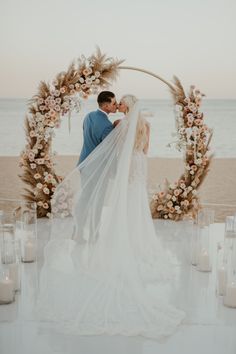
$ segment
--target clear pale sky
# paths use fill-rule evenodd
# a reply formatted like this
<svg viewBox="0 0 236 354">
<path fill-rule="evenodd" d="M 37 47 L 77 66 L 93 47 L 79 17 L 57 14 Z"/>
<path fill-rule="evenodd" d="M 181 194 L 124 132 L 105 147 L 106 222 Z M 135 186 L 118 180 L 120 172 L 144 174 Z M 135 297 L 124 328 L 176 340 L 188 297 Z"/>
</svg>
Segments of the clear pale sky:
<svg viewBox="0 0 236 354">
<path fill-rule="evenodd" d="M 210 98 L 236 98 L 236 0 L 116 0 L 37 0 L 0 0 L 0 97 L 30 97 L 35 94 L 40 80 L 51 81 L 58 72 L 66 70 L 71 61 L 82 54 L 89 56 L 98 44 L 102 51 L 110 56 L 126 60 L 124 64 L 140 67 L 155 72 L 169 81 L 175 73 L 181 80 L 185 87 L 194 84 Z M 111 88 L 116 94 L 133 93 L 141 98 L 169 98 L 167 87 L 155 79 L 140 73 L 122 71 L 118 80 Z"/>
</svg>

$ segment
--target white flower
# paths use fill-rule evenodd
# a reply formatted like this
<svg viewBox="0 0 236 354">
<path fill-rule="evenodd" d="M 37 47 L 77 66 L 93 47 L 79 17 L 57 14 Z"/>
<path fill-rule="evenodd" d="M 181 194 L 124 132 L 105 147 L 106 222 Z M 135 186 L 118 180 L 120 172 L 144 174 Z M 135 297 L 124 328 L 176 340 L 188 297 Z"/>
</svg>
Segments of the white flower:
<svg viewBox="0 0 236 354">
<path fill-rule="evenodd" d="M 55 100 L 53 98 L 51 101 L 50 99 L 49 106 L 50 108 L 54 107 L 56 104 Z"/>
<path fill-rule="evenodd" d="M 44 193 L 48 195 L 50 192 L 48 188 L 46 187 L 44 187 L 43 190 Z"/>
<path fill-rule="evenodd" d="M 175 108 L 177 112 L 182 111 L 182 105 L 178 104 L 177 105 L 176 103 Z"/>
<path fill-rule="evenodd" d="M 63 86 L 60 90 L 61 93 L 65 93 L 66 92 L 66 88 L 64 87 Z"/>
<path fill-rule="evenodd" d="M 65 109 L 69 109 L 70 106 L 69 106 L 68 102 L 64 102 L 62 105 L 63 108 Z"/>
<path fill-rule="evenodd" d="M 37 183 L 36 187 L 39 189 L 42 189 L 43 187 L 42 183 Z"/>
<path fill-rule="evenodd" d="M 81 77 L 79 80 L 79 82 L 83 84 L 85 80 L 83 80 L 85 79 Z"/>
<path fill-rule="evenodd" d="M 37 161 L 38 165 L 43 165 L 44 163 L 44 159 L 43 158 L 39 158 L 35 161 Z"/>
<path fill-rule="evenodd" d="M 95 84 L 99 84 L 100 83 L 100 79 L 96 79 L 95 82 Z"/>
<path fill-rule="evenodd" d="M 29 134 L 31 138 L 32 137 L 35 137 L 36 136 L 36 132 L 33 130 L 31 130 Z"/>
<path fill-rule="evenodd" d="M 38 166 L 34 163 L 31 163 L 30 165 L 31 169 L 34 169 Z"/>
<path fill-rule="evenodd" d="M 95 73 L 94 74 L 96 78 L 99 78 L 101 74 L 100 73 L 99 71 L 95 71 Z"/>
<path fill-rule="evenodd" d="M 202 159 L 198 158 L 200 159 L 197 159 L 195 163 L 197 164 L 195 165 L 201 165 L 202 163 Z"/>
<path fill-rule="evenodd" d="M 58 105 L 55 105 L 55 111 L 59 112 L 61 110 L 60 105 L 56 104 Z"/>
<path fill-rule="evenodd" d="M 39 98 L 37 102 L 40 106 L 41 105 L 44 103 L 44 99 L 40 98 Z"/>
<path fill-rule="evenodd" d="M 60 95 L 60 90 L 56 89 L 54 92 L 54 97 L 59 97 Z"/>
<path fill-rule="evenodd" d="M 41 177 L 42 176 L 38 173 L 37 172 L 34 176 L 35 179 L 40 179 Z"/>
<path fill-rule="evenodd" d="M 186 170 L 190 170 L 191 169 L 189 165 L 185 165 Z"/>
</svg>

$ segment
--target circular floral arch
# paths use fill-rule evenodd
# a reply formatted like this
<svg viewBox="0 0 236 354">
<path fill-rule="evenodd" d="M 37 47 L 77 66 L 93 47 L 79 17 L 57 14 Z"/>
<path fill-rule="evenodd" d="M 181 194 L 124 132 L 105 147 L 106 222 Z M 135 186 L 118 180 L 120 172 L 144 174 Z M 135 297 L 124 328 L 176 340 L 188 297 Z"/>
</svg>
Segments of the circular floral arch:
<svg viewBox="0 0 236 354">
<path fill-rule="evenodd" d="M 92 94 L 96 94 L 101 90 L 107 88 L 117 78 L 119 70 L 124 69 L 140 71 L 153 76 L 168 85 L 175 104 L 177 133 L 176 147 L 184 152 L 185 171 L 175 183 L 170 183 L 166 180 L 165 190 L 154 194 L 150 206 L 153 218 L 162 218 L 176 220 L 182 219 L 187 215 L 194 216 L 199 206 L 197 191 L 207 172 L 210 161 L 208 154 L 208 149 L 213 131 L 204 124 L 204 115 L 199 110 L 203 94 L 192 85 L 187 96 L 181 83 L 175 76 L 171 84 L 159 76 L 146 70 L 122 65 L 122 61 L 112 58 L 107 58 L 98 48 L 96 53 L 87 58 L 82 55 L 78 60 L 78 64 L 72 63 L 67 71 L 59 73 L 51 84 L 40 83 L 37 94 L 30 100 L 28 112 L 25 120 L 27 144 L 21 155 L 20 164 L 23 170 L 21 178 L 28 186 L 25 190 L 25 198 L 30 201 L 35 201 L 37 205 L 37 212 L 39 217 L 50 216 L 51 208 L 50 202 L 56 187 L 63 179 L 56 174 L 51 149 L 52 138 L 54 128 L 60 127 L 60 123 L 63 116 L 70 114 L 72 110 L 79 109 L 79 98 L 85 99 Z"/>
</svg>

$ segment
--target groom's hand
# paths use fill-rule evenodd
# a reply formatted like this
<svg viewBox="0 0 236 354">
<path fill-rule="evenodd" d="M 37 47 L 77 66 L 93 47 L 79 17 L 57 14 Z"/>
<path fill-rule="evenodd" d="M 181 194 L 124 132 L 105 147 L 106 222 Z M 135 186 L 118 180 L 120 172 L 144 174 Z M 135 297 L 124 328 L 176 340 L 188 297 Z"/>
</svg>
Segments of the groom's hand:
<svg viewBox="0 0 236 354">
<path fill-rule="evenodd" d="M 118 119 L 114 121 L 113 123 L 114 129 L 121 121 L 121 119 Z"/>
</svg>

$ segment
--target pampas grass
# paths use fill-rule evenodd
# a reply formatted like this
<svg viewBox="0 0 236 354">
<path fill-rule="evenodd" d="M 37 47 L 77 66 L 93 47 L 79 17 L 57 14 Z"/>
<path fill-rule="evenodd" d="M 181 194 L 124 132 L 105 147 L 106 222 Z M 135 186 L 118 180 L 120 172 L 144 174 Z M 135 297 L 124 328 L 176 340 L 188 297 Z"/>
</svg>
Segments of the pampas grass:
<svg viewBox="0 0 236 354">
<path fill-rule="evenodd" d="M 94 94 L 108 86 L 117 78 L 119 65 L 124 61 L 116 59 L 109 58 L 97 48 L 96 52 L 88 58 L 81 56 L 78 60 L 78 65 L 72 62 L 67 71 L 58 73 L 52 83 L 48 85 L 45 81 L 40 82 L 37 94 L 32 97 L 29 101 L 28 113 L 25 119 L 25 129 L 27 144 L 24 150 L 21 154 L 20 163 L 22 170 L 20 177 L 28 187 L 24 189 L 24 196 L 27 201 L 36 201 L 38 217 L 50 216 L 51 208 L 50 202 L 56 187 L 63 177 L 58 176 L 54 168 L 53 156 L 51 152 L 52 133 L 53 127 L 59 127 L 62 117 L 66 114 L 71 112 L 70 99 L 78 93 L 82 99 L 87 98 L 89 95 Z M 90 78 L 91 84 L 86 84 L 87 78 Z M 80 84 L 83 80 L 84 85 Z M 96 80 L 94 79 L 96 73 Z"/>
</svg>

